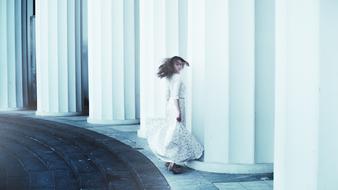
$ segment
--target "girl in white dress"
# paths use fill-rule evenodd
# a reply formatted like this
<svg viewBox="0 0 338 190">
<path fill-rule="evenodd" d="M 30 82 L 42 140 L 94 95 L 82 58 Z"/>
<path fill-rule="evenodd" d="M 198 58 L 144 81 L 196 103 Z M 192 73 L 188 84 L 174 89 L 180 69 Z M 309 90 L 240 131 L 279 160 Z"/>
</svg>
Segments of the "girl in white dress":
<svg viewBox="0 0 338 190">
<path fill-rule="evenodd" d="M 180 164 L 181 164 L 187 161 L 197 159 L 201 157 L 203 152 L 203 147 L 195 138 L 185 126 L 185 86 L 181 79 L 180 71 L 184 68 L 185 65 L 190 66 L 183 58 L 176 56 L 166 59 L 163 64 L 159 67 L 158 76 L 161 78 L 166 78 L 167 86 L 167 93 L 166 116 L 165 120 L 153 120 L 152 123 L 148 123 L 147 138 L 149 146 L 154 153 L 162 160 L 166 162 L 167 168 L 175 174 L 182 172 Z"/>
</svg>

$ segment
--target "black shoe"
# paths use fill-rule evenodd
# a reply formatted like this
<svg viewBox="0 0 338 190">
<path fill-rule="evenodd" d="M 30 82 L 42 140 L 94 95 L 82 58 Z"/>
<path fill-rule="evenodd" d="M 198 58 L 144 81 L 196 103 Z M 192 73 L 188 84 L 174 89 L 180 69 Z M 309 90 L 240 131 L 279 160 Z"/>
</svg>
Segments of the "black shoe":
<svg viewBox="0 0 338 190">
<path fill-rule="evenodd" d="M 174 174 L 179 174 L 183 172 L 181 171 L 183 171 L 181 166 L 177 165 L 174 163 L 170 163 L 168 167 L 168 170 L 172 172 Z"/>
</svg>

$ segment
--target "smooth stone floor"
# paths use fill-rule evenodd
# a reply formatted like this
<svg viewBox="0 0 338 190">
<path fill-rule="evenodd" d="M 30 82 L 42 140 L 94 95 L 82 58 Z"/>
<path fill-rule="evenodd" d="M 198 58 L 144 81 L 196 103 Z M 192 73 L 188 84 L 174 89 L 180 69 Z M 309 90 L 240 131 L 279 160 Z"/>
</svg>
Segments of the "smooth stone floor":
<svg viewBox="0 0 338 190">
<path fill-rule="evenodd" d="M 270 180 L 266 180 L 268 181 L 257 181 L 243 182 L 239 182 L 221 183 L 214 183 L 218 189 L 223 190 L 272 190 L 273 188 L 273 182 Z"/>
</svg>

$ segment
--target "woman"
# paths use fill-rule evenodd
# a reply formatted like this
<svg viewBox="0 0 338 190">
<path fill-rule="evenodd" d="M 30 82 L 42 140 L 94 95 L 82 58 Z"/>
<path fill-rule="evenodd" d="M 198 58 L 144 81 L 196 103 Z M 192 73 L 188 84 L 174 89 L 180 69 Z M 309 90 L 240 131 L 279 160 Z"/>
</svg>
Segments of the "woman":
<svg viewBox="0 0 338 190">
<path fill-rule="evenodd" d="M 166 118 L 160 122 L 158 121 L 149 125 L 147 137 L 148 143 L 151 149 L 161 160 L 165 161 L 169 171 L 171 171 L 175 174 L 182 172 L 180 164 L 190 160 L 201 158 L 203 152 L 203 148 L 192 135 L 185 126 L 185 104 L 184 100 L 185 96 L 185 87 L 182 82 L 180 72 L 184 67 L 185 65 L 190 66 L 183 58 L 176 56 L 173 57 L 166 59 L 162 65 L 160 65 L 157 75 L 161 78 L 166 78 L 167 86 Z"/>
</svg>

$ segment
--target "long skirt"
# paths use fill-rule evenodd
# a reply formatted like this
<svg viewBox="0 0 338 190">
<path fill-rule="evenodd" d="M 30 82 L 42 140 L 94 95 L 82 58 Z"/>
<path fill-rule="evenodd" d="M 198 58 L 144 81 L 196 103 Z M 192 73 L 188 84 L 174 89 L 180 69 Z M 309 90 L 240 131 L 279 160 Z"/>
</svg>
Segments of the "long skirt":
<svg viewBox="0 0 338 190">
<path fill-rule="evenodd" d="M 148 120 L 146 123 L 147 131 L 147 140 L 150 148 L 154 153 L 158 157 L 162 160 L 166 162 L 183 163 L 187 161 L 197 159 L 201 157 L 203 153 L 203 147 L 185 126 L 185 106 L 184 99 L 179 99 L 181 115 L 181 123 L 176 120 L 178 114 L 175 105 L 175 99 L 169 99 L 167 103 L 166 112 L 166 118 L 160 119 L 162 118 Z"/>
</svg>

